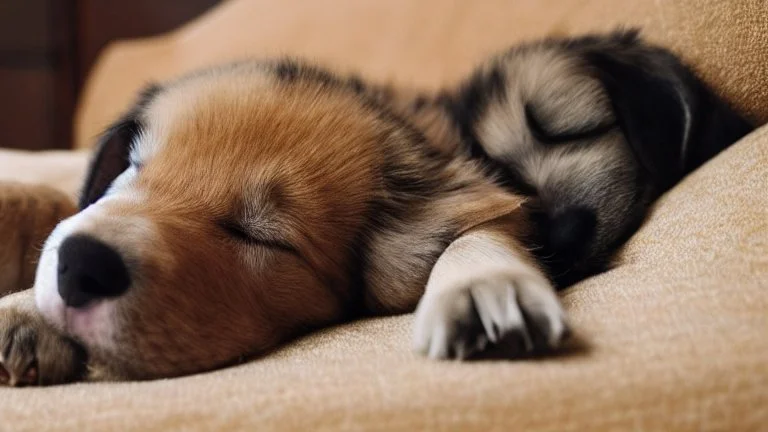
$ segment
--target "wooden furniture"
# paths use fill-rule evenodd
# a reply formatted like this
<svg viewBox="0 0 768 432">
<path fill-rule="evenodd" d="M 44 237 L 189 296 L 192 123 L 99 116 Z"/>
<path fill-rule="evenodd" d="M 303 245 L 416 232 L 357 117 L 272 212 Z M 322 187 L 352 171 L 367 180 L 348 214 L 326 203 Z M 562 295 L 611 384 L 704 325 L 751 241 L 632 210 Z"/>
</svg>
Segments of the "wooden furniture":
<svg viewBox="0 0 768 432">
<path fill-rule="evenodd" d="M 0 147 L 36 150 L 70 148 L 72 143 L 72 121 L 78 95 L 94 61 L 104 46 L 112 40 L 152 35 L 170 30 L 200 14 L 221 0 L 154 1 L 149 0 L 1 0 L 0 5 Z"/>
</svg>

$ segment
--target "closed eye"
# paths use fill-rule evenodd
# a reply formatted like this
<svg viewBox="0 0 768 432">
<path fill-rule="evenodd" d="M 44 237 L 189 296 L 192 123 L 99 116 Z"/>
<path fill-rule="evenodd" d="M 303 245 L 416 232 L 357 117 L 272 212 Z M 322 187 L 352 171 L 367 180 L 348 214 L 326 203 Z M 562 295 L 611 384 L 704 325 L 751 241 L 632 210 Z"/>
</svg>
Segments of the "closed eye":
<svg viewBox="0 0 768 432">
<path fill-rule="evenodd" d="M 543 126 L 535 114 L 531 104 L 525 104 L 525 110 L 526 122 L 534 137 L 539 141 L 546 144 L 559 144 L 567 142 L 575 141 L 599 137 L 612 130 L 616 127 L 616 123 L 612 121 L 607 123 L 599 124 L 595 127 L 591 127 L 579 130 L 556 133 L 548 131 Z"/>
<path fill-rule="evenodd" d="M 271 238 L 262 237 L 249 231 L 249 230 L 237 222 L 231 221 L 222 221 L 218 224 L 227 236 L 238 241 L 239 242 L 252 245 L 257 245 L 290 253 L 296 255 L 300 255 L 297 249 L 289 243 Z"/>
</svg>

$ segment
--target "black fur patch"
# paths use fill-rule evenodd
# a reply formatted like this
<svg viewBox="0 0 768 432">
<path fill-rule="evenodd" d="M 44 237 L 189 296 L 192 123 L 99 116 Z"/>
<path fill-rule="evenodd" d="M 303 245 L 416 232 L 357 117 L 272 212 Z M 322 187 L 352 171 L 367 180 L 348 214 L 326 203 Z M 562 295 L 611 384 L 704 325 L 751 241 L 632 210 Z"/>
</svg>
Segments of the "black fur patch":
<svg viewBox="0 0 768 432">
<path fill-rule="evenodd" d="M 102 197 L 116 177 L 129 167 L 129 159 L 130 147 L 135 137 L 139 135 L 142 129 L 142 125 L 139 118 L 141 113 L 153 98 L 161 91 L 161 87 L 157 85 L 151 85 L 141 92 L 133 108 L 103 133 L 96 147 L 96 151 L 90 164 L 84 184 L 81 190 L 78 206 L 82 210 Z"/>
<path fill-rule="evenodd" d="M 495 65 L 488 71 L 481 71 L 473 75 L 459 90 L 455 98 L 451 101 L 450 112 L 454 120 L 459 126 L 463 141 L 468 145 L 471 157 L 488 157 L 478 141 L 474 129 L 476 121 L 484 114 L 486 107 L 490 101 L 504 98 L 504 92 L 506 85 L 506 78 L 499 65 Z"/>
<path fill-rule="evenodd" d="M 679 180 L 684 175 L 681 152 L 687 131 L 686 126 L 685 107 L 678 91 L 684 90 L 675 88 L 675 83 L 664 77 L 647 73 L 640 68 L 613 58 L 608 52 L 587 53 L 587 60 L 599 71 L 599 76 L 609 95 L 618 123 L 639 160 L 652 179 L 660 184 L 664 190 Z"/>
<path fill-rule="evenodd" d="M 344 82 L 329 72 L 321 68 L 306 64 L 298 60 L 289 58 L 284 58 L 273 63 L 274 72 L 279 79 L 288 82 L 292 82 L 297 80 L 306 79 L 326 85 L 331 86 L 342 86 Z"/>
<path fill-rule="evenodd" d="M 726 148 L 754 130 L 755 126 L 717 97 L 703 82 L 696 80 L 690 84 L 695 94 L 697 103 L 692 113 L 693 117 L 692 130 L 689 139 L 691 144 L 685 156 L 684 172 L 688 173 L 694 170 Z"/>
<path fill-rule="evenodd" d="M 299 75 L 299 69 L 298 64 L 294 62 L 289 60 L 284 60 L 286 61 L 281 61 L 276 64 L 274 69 L 279 79 L 287 81 L 292 81 L 296 79 Z"/>
<path fill-rule="evenodd" d="M 681 62 L 679 58 L 666 49 L 646 44 L 639 38 L 637 30 L 616 32 L 602 40 L 596 36 L 585 37 L 568 45 L 581 51 L 584 58 L 593 68 L 609 94 L 618 123 L 654 188 L 660 193 L 670 188 L 684 176 L 751 131 L 754 127 L 721 100 Z"/>
</svg>

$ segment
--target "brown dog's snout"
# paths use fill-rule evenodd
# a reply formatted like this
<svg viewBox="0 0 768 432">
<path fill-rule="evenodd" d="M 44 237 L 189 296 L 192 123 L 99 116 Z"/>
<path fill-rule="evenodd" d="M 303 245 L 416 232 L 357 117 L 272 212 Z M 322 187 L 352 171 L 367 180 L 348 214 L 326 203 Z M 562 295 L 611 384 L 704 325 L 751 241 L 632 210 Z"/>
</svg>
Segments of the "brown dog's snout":
<svg viewBox="0 0 768 432">
<path fill-rule="evenodd" d="M 93 237 L 81 234 L 77 234 L 66 238 L 60 245 L 58 255 L 58 292 L 66 305 L 75 308 L 83 307 L 97 299 L 116 297 L 126 292 L 130 285 L 131 281 L 129 272 L 122 257 L 115 249 Z"/>
</svg>

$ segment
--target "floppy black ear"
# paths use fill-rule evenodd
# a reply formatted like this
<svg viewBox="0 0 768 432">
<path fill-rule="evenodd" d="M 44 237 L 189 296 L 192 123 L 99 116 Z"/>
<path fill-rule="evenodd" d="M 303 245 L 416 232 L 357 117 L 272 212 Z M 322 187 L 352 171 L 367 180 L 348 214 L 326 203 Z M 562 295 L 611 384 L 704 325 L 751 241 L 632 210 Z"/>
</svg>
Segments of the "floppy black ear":
<svg viewBox="0 0 768 432">
<path fill-rule="evenodd" d="M 694 170 L 726 148 L 754 130 L 755 126 L 720 99 L 698 79 L 694 84 L 694 90 L 698 96 L 696 109 L 694 115 L 694 122 L 690 138 L 691 143 L 688 147 L 685 162 L 686 173 Z"/>
<path fill-rule="evenodd" d="M 595 68 L 609 95 L 619 124 L 640 163 L 654 182 L 663 189 L 669 188 L 683 176 L 685 171 L 684 151 L 689 142 L 692 124 L 691 99 L 676 74 L 680 72 L 675 66 L 675 58 L 663 52 L 654 53 L 653 64 L 644 64 L 644 55 L 629 55 L 609 48 L 603 51 L 595 51 L 588 54 L 588 59 Z M 628 45 L 625 50 L 633 50 Z M 659 70 L 654 65 L 667 70 Z"/>
<path fill-rule="evenodd" d="M 128 168 L 130 145 L 133 139 L 139 133 L 139 127 L 135 120 L 129 119 L 123 119 L 104 132 L 97 145 L 96 151 L 90 164 L 80 196 L 79 203 L 80 210 L 84 209 L 102 197 L 110 185 L 117 176 Z"/>
<path fill-rule="evenodd" d="M 619 124 L 640 163 L 660 192 L 668 189 L 686 175 L 752 130 L 752 125 L 715 96 L 699 79 L 670 52 L 664 49 L 645 45 L 637 37 L 636 32 L 614 34 L 615 45 L 587 51 L 586 56 L 589 63 L 595 68 L 609 95 Z"/>
<path fill-rule="evenodd" d="M 99 139 L 82 188 L 78 205 L 81 210 L 100 199 L 105 193 L 114 180 L 118 176 L 130 166 L 129 155 L 132 144 L 135 138 L 141 131 L 141 124 L 139 118 L 141 111 L 156 94 L 160 90 L 159 86 L 154 85 L 148 87 L 141 93 L 137 103 L 125 116 L 106 130 Z"/>
</svg>

